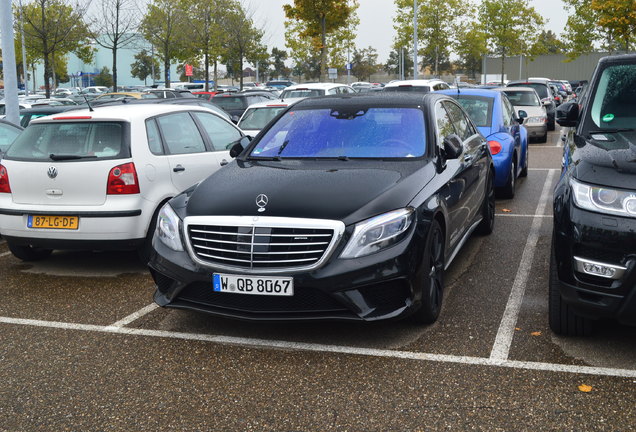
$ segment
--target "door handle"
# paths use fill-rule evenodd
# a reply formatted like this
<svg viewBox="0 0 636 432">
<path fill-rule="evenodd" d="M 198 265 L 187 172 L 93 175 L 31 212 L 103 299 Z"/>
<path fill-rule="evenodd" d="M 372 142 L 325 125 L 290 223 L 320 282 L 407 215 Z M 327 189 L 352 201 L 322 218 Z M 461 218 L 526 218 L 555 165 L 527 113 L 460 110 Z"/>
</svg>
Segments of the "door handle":
<svg viewBox="0 0 636 432">
<path fill-rule="evenodd" d="M 224 159 L 220 162 L 220 166 L 224 166 L 229 164 L 229 162 L 225 159 Z"/>
<path fill-rule="evenodd" d="M 473 155 L 469 154 L 465 154 L 464 157 L 464 161 L 467 162 L 471 162 L 473 159 Z"/>
<path fill-rule="evenodd" d="M 173 168 L 173 172 L 181 172 L 185 171 L 185 166 L 184 168 L 181 164 L 177 165 Z"/>
</svg>

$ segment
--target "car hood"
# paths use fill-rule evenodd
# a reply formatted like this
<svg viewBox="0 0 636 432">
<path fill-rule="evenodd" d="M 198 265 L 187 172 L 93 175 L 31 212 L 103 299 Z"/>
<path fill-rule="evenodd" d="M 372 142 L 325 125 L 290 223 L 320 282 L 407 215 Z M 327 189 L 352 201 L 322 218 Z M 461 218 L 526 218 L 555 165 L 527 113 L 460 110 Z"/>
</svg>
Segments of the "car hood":
<svg viewBox="0 0 636 432">
<path fill-rule="evenodd" d="M 571 152 L 572 158 L 569 163 L 573 165 L 573 176 L 583 182 L 620 188 L 636 189 L 636 132 L 624 132 L 626 133 L 600 134 L 594 134 L 598 137 L 604 136 L 607 141 L 594 139 L 590 137 L 575 136 L 574 144 Z"/>
<path fill-rule="evenodd" d="M 421 160 L 395 162 L 350 160 L 346 161 L 303 161 L 299 160 L 267 161 L 235 161 L 215 173 L 189 192 L 189 198 L 184 202 L 187 216 L 219 215 L 228 216 L 269 216 L 341 220 L 347 225 L 384 212 L 407 206 L 414 197 L 435 175 L 434 163 Z M 267 196 L 267 204 L 264 211 L 260 212 L 256 200 L 261 193 Z"/>
</svg>

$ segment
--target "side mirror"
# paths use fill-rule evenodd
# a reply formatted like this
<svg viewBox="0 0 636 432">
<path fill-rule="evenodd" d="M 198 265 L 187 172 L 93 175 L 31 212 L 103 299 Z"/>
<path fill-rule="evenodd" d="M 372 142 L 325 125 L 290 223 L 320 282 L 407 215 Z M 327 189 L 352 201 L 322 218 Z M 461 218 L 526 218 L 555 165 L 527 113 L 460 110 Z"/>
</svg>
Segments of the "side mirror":
<svg viewBox="0 0 636 432">
<path fill-rule="evenodd" d="M 231 116 L 231 121 L 235 124 L 239 123 L 240 117 L 236 115 L 232 115 L 234 116 Z"/>
<path fill-rule="evenodd" d="M 517 120 L 519 124 L 523 124 L 524 121 L 528 116 L 527 112 L 524 110 L 519 110 L 518 113 L 518 118 Z"/>
<path fill-rule="evenodd" d="M 579 106 L 577 102 L 568 102 L 558 107 L 556 111 L 556 122 L 560 125 L 566 127 L 574 127 L 577 125 L 579 116 Z"/>
<path fill-rule="evenodd" d="M 240 139 L 232 144 L 230 144 L 231 148 L 229 153 L 230 157 L 235 158 L 240 155 L 249 144 L 253 137 L 249 136 L 245 136 Z"/>
<path fill-rule="evenodd" d="M 451 134 L 444 138 L 443 145 L 444 151 L 444 155 L 447 160 L 457 159 L 462 154 L 463 150 L 462 140 L 455 134 Z"/>
<path fill-rule="evenodd" d="M 542 105 L 546 107 L 550 106 L 551 105 L 551 101 L 549 99 L 546 99 L 542 100 Z"/>
</svg>

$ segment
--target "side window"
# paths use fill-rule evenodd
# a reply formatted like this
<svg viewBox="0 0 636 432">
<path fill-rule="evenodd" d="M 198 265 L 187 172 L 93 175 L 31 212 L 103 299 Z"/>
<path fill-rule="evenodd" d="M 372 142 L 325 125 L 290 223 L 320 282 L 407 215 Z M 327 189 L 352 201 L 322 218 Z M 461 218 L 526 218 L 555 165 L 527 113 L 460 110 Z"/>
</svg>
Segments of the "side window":
<svg viewBox="0 0 636 432">
<path fill-rule="evenodd" d="M 214 114 L 199 112 L 193 112 L 194 115 L 203 127 L 213 146 L 215 151 L 222 151 L 227 150 L 229 145 L 240 139 L 242 136 L 240 132 L 234 127 Z"/>
<path fill-rule="evenodd" d="M 469 122 L 461 108 L 453 103 L 449 102 L 444 102 L 444 105 L 451 116 L 453 120 L 459 137 L 464 141 L 471 137 L 473 134 L 472 128 Z"/>
<path fill-rule="evenodd" d="M 502 111 L 503 118 L 503 122 L 506 127 L 511 126 L 512 122 L 511 112 L 510 111 L 508 105 L 505 103 L 508 102 L 506 98 L 502 97 L 501 107 Z"/>
<path fill-rule="evenodd" d="M 456 133 L 453 123 L 446 110 L 441 103 L 437 103 L 435 109 L 435 116 L 436 120 L 438 143 L 438 145 L 441 149 L 443 146 L 443 141 L 445 137 L 451 134 Z"/>
<path fill-rule="evenodd" d="M 175 98 L 175 97 L 174 93 L 167 91 L 169 92 L 164 92 L 165 98 Z"/>
<path fill-rule="evenodd" d="M 339 88 L 332 88 L 334 89 L 330 89 L 325 93 L 328 95 L 333 95 L 339 93 Z"/>
<path fill-rule="evenodd" d="M 165 141 L 169 154 L 184 154 L 205 152 L 206 150 L 203 139 L 194 121 L 187 112 L 182 112 L 163 116 L 156 118 Z"/>
<path fill-rule="evenodd" d="M 158 128 L 154 119 L 150 119 L 145 121 L 146 127 L 146 131 L 148 143 L 149 148 L 152 153 L 156 155 L 160 155 L 164 154 L 160 136 Z"/>
<path fill-rule="evenodd" d="M 510 118 L 511 116 L 511 121 L 516 118 L 516 117 L 513 105 L 512 104 L 506 96 L 503 97 L 504 105 L 509 113 Z"/>
</svg>

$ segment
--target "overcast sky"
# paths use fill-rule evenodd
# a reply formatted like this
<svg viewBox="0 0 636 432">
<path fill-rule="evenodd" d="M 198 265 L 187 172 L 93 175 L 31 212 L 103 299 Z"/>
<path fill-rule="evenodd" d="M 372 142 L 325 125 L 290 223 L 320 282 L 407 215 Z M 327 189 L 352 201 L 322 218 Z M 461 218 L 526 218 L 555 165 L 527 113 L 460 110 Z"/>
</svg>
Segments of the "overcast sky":
<svg viewBox="0 0 636 432">
<path fill-rule="evenodd" d="M 373 47 L 379 52 L 379 62 L 385 62 L 390 52 L 395 33 L 393 27 L 393 19 L 396 14 L 396 8 L 393 0 L 360 0 L 360 6 L 358 10 L 360 21 L 356 42 L 356 46 L 360 48 Z M 286 50 L 284 34 L 284 13 L 282 8 L 283 4 L 291 4 L 293 0 L 248 0 L 249 7 L 254 11 L 254 18 L 257 24 L 265 30 L 265 42 L 270 48 L 275 47 Z M 562 0 L 530 0 L 529 4 L 535 8 L 548 22 L 545 29 L 551 30 L 559 35 L 567 20 L 567 14 L 563 7 Z"/>
</svg>

